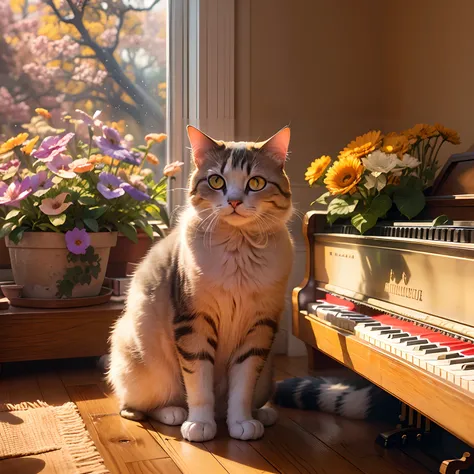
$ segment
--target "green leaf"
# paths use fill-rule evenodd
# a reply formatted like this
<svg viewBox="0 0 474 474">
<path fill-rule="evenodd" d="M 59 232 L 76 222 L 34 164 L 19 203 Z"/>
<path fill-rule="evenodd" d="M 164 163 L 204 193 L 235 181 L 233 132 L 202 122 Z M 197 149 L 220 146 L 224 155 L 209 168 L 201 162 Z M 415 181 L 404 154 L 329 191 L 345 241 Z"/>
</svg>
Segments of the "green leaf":
<svg viewBox="0 0 474 474">
<path fill-rule="evenodd" d="M 425 197 L 423 193 L 420 189 L 407 187 L 404 187 L 397 190 L 394 194 L 393 199 L 399 211 L 405 216 L 410 219 L 414 218 L 416 216 L 422 211 L 425 206 Z"/>
<path fill-rule="evenodd" d="M 423 171 L 423 175 L 426 181 L 429 183 L 433 181 L 435 177 L 435 171 L 432 169 L 428 168 Z"/>
<path fill-rule="evenodd" d="M 85 213 L 88 217 L 95 219 L 97 219 L 101 217 L 108 209 L 108 207 L 104 205 L 105 206 L 99 206 L 87 209 Z"/>
<path fill-rule="evenodd" d="M 373 199 L 370 205 L 369 212 L 380 218 L 384 216 L 390 210 L 392 206 L 392 201 L 389 196 L 384 194 L 380 194 Z"/>
<path fill-rule="evenodd" d="M 331 197 L 331 193 L 330 192 L 326 192 L 320 196 L 314 201 L 310 204 L 312 205 L 315 203 L 323 204 L 324 205 L 328 204 L 328 202 L 327 200 Z"/>
<path fill-rule="evenodd" d="M 7 221 L 12 219 L 19 215 L 21 211 L 17 209 L 13 210 L 12 210 L 6 215 L 5 220 Z"/>
<path fill-rule="evenodd" d="M 74 287 L 74 283 L 71 281 L 67 279 L 62 279 L 64 280 L 59 280 L 57 283 L 57 296 L 62 297 L 72 297 L 72 291 Z"/>
<path fill-rule="evenodd" d="M 62 232 L 56 227 L 48 223 L 42 223 L 37 225 L 38 228 L 43 231 L 53 231 L 58 233 Z"/>
<path fill-rule="evenodd" d="M 152 226 L 154 231 L 154 232 L 158 233 L 163 239 L 165 236 L 162 230 L 159 225 L 154 225 Z"/>
<path fill-rule="evenodd" d="M 54 184 L 58 184 L 62 182 L 63 178 L 62 178 L 58 176 L 54 176 L 52 179 L 52 181 Z"/>
<path fill-rule="evenodd" d="M 9 235 L 10 240 L 16 244 L 18 244 L 22 238 L 24 233 L 27 228 L 25 227 L 16 227 Z"/>
<path fill-rule="evenodd" d="M 442 225 L 446 225 L 449 224 L 450 221 L 447 215 L 441 215 L 437 217 L 437 218 L 433 220 L 432 225 L 433 227 Z"/>
<path fill-rule="evenodd" d="M 327 219 L 328 223 L 333 224 L 336 220 L 342 217 L 336 214 L 327 214 Z"/>
<path fill-rule="evenodd" d="M 79 198 L 79 202 L 81 205 L 88 206 L 93 206 L 97 205 L 97 204 L 96 200 L 92 197 L 88 196 L 82 196 Z"/>
<path fill-rule="evenodd" d="M 335 214 L 339 216 L 343 215 L 347 215 L 353 212 L 357 206 L 358 202 L 349 197 L 349 198 L 345 199 L 341 198 L 336 198 L 331 201 L 328 206 L 328 214 Z"/>
<path fill-rule="evenodd" d="M 6 223 L 8 224 L 4 224 L 0 230 L 0 238 L 3 238 L 9 234 L 15 226 L 15 224 L 13 223 Z"/>
<path fill-rule="evenodd" d="M 368 230 L 373 227 L 374 227 L 377 221 L 377 216 L 369 211 L 365 211 L 367 212 L 357 214 L 352 217 L 351 222 L 354 227 L 362 234 L 363 234 Z"/>
<path fill-rule="evenodd" d="M 146 233 L 148 237 L 152 240 L 154 239 L 153 230 L 152 226 L 146 222 L 141 220 L 137 220 L 139 221 L 136 221 L 139 227 Z"/>
<path fill-rule="evenodd" d="M 49 219 L 52 225 L 58 227 L 64 224 L 66 220 L 66 215 L 64 214 L 59 214 L 61 215 L 53 216 L 49 216 Z"/>
<path fill-rule="evenodd" d="M 119 232 L 120 232 L 130 240 L 135 243 L 139 242 L 138 241 L 136 228 L 130 225 L 131 224 L 117 223 L 117 228 Z"/>
<path fill-rule="evenodd" d="M 84 218 L 84 223 L 90 230 L 94 232 L 98 232 L 99 230 L 99 226 L 97 220 L 90 218 Z"/>
</svg>

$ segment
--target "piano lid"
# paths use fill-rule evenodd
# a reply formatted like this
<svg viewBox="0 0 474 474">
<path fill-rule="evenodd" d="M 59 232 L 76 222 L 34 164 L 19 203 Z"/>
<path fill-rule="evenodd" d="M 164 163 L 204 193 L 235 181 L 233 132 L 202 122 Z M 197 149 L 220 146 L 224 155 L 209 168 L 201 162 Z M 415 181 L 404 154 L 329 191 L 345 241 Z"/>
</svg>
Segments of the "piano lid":
<svg viewBox="0 0 474 474">
<path fill-rule="evenodd" d="M 448 216 L 452 220 L 474 221 L 474 151 L 469 151 L 464 153 L 452 155 L 442 169 L 434 183 L 430 194 L 427 198 L 427 204 L 425 210 L 422 215 L 427 218 L 435 218 L 443 214 Z"/>
</svg>

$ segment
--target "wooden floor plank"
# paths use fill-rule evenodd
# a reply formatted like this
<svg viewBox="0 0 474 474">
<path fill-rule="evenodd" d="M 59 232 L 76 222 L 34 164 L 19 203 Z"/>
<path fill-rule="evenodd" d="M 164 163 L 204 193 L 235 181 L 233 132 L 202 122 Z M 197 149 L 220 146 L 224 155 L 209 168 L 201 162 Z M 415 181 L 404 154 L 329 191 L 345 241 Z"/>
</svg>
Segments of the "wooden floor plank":
<svg viewBox="0 0 474 474">
<path fill-rule="evenodd" d="M 122 418 L 118 413 L 116 404 L 102 392 L 97 385 L 75 385 L 66 387 L 71 400 L 75 402 L 92 437 L 108 468 L 113 472 L 121 474 L 126 471 L 126 463 L 131 462 L 167 458 L 167 454 L 145 428 L 138 423 Z"/>
<path fill-rule="evenodd" d="M 127 463 L 126 462 L 127 472 L 131 474 L 180 474 L 181 472 L 173 462 L 170 458 L 166 458 L 164 459 L 158 459 L 142 461 L 138 461 Z"/>
<path fill-rule="evenodd" d="M 223 474 L 228 472 L 210 452 L 206 448 L 204 444 L 200 443 L 190 443 L 182 439 L 180 431 L 180 427 L 173 427 L 164 425 L 154 421 L 150 421 L 150 432 L 157 440 L 170 457 L 184 474 Z"/>
<path fill-rule="evenodd" d="M 39 388 L 42 396 L 42 400 L 51 405 L 56 406 L 61 405 L 71 400 L 62 381 L 57 372 L 40 372 L 36 377 Z"/>
<path fill-rule="evenodd" d="M 229 437 L 227 427 L 225 423 L 220 423 L 217 435 L 214 440 L 203 443 L 205 447 L 209 450 L 222 466 L 231 474 L 267 473 L 272 474 L 277 474 L 280 472 L 273 466 L 260 454 L 250 446 L 249 442 L 239 441 Z"/>
<path fill-rule="evenodd" d="M 280 413 L 294 421 L 301 427 L 315 436 L 324 443 L 367 474 L 377 474 L 381 473 L 388 474 L 428 474 L 427 470 L 418 463 L 398 450 L 387 450 L 376 444 L 375 439 L 380 432 L 390 428 L 380 423 L 369 423 L 365 421 L 352 420 L 324 413 L 287 409 L 279 409 Z"/>
<path fill-rule="evenodd" d="M 19 374 L 21 375 L 0 376 L 0 403 L 10 403 L 15 404 L 27 401 L 32 402 L 39 400 L 41 400 L 42 395 L 36 379 L 34 375 L 26 374 Z"/>
<path fill-rule="evenodd" d="M 265 431 L 263 439 L 250 443 L 252 447 L 283 474 L 301 474 L 305 473 L 318 474 L 361 474 L 360 470 L 308 432 L 299 427 L 296 423 L 281 414 L 278 423 Z"/>
</svg>

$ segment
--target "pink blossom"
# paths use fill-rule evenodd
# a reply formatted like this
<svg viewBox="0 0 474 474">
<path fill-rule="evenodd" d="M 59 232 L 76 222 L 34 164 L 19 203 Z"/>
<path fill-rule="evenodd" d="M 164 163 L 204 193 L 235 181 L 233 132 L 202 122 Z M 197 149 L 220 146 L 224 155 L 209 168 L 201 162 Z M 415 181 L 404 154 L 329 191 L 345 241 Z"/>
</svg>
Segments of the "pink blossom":
<svg viewBox="0 0 474 474">
<path fill-rule="evenodd" d="M 166 165 L 164 168 L 163 173 L 165 176 L 170 177 L 174 176 L 180 172 L 181 168 L 184 164 L 183 162 L 176 161 Z"/>
<path fill-rule="evenodd" d="M 61 154 L 57 155 L 49 162 L 47 164 L 48 169 L 58 176 L 63 178 L 70 179 L 76 177 L 76 173 L 72 170 L 72 166 L 73 160 L 70 156 Z"/>
<path fill-rule="evenodd" d="M 64 203 L 65 200 L 69 193 L 62 193 L 53 198 L 49 198 L 43 199 L 39 207 L 42 212 L 47 215 L 58 215 L 63 213 L 68 207 L 72 205 L 72 202 Z"/>
<path fill-rule="evenodd" d="M 27 177 L 21 182 L 17 181 L 13 181 L 4 191 L 0 199 L 0 205 L 3 205 L 13 207 L 19 207 L 21 201 L 31 194 L 32 190 L 30 186 L 30 181 Z"/>
</svg>

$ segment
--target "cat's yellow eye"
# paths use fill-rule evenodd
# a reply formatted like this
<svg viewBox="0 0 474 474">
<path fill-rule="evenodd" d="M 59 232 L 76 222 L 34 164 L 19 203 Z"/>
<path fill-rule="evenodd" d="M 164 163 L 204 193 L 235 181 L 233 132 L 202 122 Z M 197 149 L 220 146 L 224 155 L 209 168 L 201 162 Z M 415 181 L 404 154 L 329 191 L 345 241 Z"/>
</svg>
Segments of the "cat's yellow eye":
<svg viewBox="0 0 474 474">
<path fill-rule="evenodd" d="M 248 185 L 249 189 L 252 191 L 259 191 L 263 189 L 266 185 L 266 181 L 264 178 L 260 177 L 256 176 L 258 177 L 253 177 L 249 180 Z"/>
<path fill-rule="evenodd" d="M 217 175 L 213 175 L 209 176 L 208 181 L 210 187 L 216 190 L 221 190 L 225 185 L 225 181 L 221 176 Z"/>
</svg>

